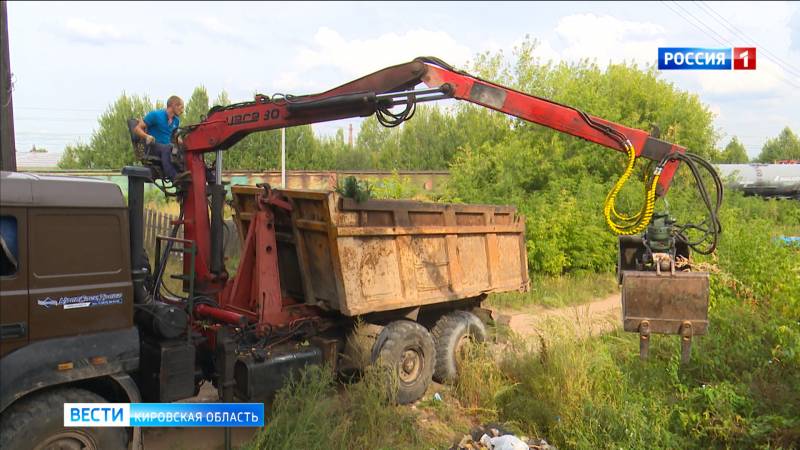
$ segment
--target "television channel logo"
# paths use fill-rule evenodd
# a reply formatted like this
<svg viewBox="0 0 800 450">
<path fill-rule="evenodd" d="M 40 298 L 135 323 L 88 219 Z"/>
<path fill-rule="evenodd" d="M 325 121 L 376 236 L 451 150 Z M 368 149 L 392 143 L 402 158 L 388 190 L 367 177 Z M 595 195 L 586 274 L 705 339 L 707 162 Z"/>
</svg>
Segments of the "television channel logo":
<svg viewBox="0 0 800 450">
<path fill-rule="evenodd" d="M 669 47 L 658 48 L 658 69 L 663 70 L 756 70 L 756 47 L 719 48 Z"/>
</svg>

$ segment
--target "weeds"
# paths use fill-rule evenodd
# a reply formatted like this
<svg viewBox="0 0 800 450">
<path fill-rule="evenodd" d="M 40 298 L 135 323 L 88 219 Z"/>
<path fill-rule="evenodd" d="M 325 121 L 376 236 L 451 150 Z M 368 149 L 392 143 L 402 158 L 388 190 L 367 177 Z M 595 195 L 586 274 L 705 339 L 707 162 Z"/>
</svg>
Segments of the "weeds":
<svg viewBox="0 0 800 450">
<path fill-rule="evenodd" d="M 473 415 L 478 417 L 482 423 L 497 420 L 498 416 L 496 398 L 511 387 L 511 382 L 501 369 L 501 360 L 496 356 L 493 348 L 487 343 L 470 343 L 465 345 L 463 353 L 458 355 L 460 368 L 458 381 L 454 386 L 453 392 L 465 409 Z"/>
<path fill-rule="evenodd" d="M 537 274 L 531 274 L 531 286 L 529 292 L 524 293 L 514 292 L 491 294 L 488 299 L 488 305 L 499 308 L 516 309 L 521 309 L 529 306 L 538 305 L 554 308 L 582 304 L 598 298 L 602 298 L 618 291 L 616 278 L 613 274 L 605 273 L 580 272 L 559 276 L 552 276 Z"/>
<path fill-rule="evenodd" d="M 327 368 L 312 366 L 303 371 L 301 375 L 282 389 L 269 409 L 269 423 L 248 448 L 278 450 L 310 449 L 395 448 L 427 448 L 424 438 L 416 430 L 415 414 L 404 407 L 395 406 L 391 394 L 392 390 L 387 388 L 387 372 L 378 368 L 369 368 L 358 383 L 344 386 L 342 395 L 337 394 L 333 373 Z"/>
</svg>

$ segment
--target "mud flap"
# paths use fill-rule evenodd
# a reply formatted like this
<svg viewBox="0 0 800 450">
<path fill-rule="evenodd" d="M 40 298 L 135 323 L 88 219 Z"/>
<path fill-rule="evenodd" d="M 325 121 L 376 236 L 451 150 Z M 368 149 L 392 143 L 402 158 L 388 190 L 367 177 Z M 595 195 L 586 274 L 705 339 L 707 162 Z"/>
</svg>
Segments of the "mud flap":
<svg viewBox="0 0 800 450">
<path fill-rule="evenodd" d="M 673 272 L 623 271 L 621 276 L 622 282 L 622 301 L 623 327 L 625 331 L 640 333 L 640 357 L 646 360 L 649 349 L 650 334 L 672 334 L 681 336 L 681 345 L 682 363 L 689 362 L 692 337 L 706 334 L 708 322 L 709 286 L 709 274 L 704 272 Z"/>
</svg>

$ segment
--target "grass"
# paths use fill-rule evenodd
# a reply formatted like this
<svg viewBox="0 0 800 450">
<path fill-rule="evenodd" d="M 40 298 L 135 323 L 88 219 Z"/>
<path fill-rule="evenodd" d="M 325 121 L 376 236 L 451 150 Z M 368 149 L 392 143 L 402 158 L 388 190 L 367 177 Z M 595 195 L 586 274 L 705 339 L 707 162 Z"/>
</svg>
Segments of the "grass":
<svg viewBox="0 0 800 450">
<path fill-rule="evenodd" d="M 418 431 L 415 412 L 403 407 L 394 405 L 386 385 L 386 373 L 378 369 L 367 370 L 360 382 L 342 387 L 343 392 L 338 394 L 333 373 L 328 368 L 315 366 L 308 368 L 278 393 L 275 402 L 268 407 L 269 425 L 245 448 L 279 450 L 310 449 L 349 449 L 353 448 L 388 449 L 400 449 L 429 448 L 429 444 Z"/>
<path fill-rule="evenodd" d="M 529 292 L 521 293 L 515 292 L 492 294 L 488 297 L 488 306 L 511 309 L 522 309 L 526 307 L 539 305 L 552 308 L 579 305 L 600 298 L 604 298 L 619 291 L 614 274 L 584 272 L 575 274 L 569 274 L 558 277 L 549 275 L 535 274 L 531 275 L 531 287 Z"/>
</svg>

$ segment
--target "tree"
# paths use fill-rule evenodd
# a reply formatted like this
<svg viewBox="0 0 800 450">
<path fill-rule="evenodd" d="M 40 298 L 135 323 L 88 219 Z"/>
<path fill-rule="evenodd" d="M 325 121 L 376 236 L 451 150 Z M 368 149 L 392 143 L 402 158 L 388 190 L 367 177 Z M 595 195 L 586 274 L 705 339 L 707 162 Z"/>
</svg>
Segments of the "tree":
<svg viewBox="0 0 800 450">
<path fill-rule="evenodd" d="M 357 149 L 370 153 L 377 154 L 387 150 L 388 146 L 394 143 L 391 143 L 395 135 L 392 133 L 393 129 L 382 126 L 374 116 L 365 119 L 362 123 L 357 136 L 355 145 Z"/>
<path fill-rule="evenodd" d="M 736 136 L 734 136 L 717 158 L 715 162 L 730 164 L 741 164 L 746 163 L 749 161 L 744 145 L 740 142 Z"/>
<path fill-rule="evenodd" d="M 135 157 L 132 146 L 127 121 L 132 118 L 141 118 L 150 111 L 164 106 L 159 103 L 153 104 L 146 95 L 142 97 L 135 95 L 129 96 L 124 93 L 98 118 L 98 129 L 93 132 L 88 144 L 79 143 L 67 146 L 59 163 L 59 168 L 116 169 L 135 163 Z"/>
<path fill-rule="evenodd" d="M 231 104 L 228 94 L 225 90 L 222 90 L 218 95 L 214 102 L 214 106 L 227 106 Z"/>
<path fill-rule="evenodd" d="M 780 160 L 800 160 L 800 140 L 796 134 L 787 126 L 781 132 L 777 138 L 769 139 L 764 145 L 758 159 L 759 162 L 770 163 Z"/>
<path fill-rule="evenodd" d="M 195 88 L 187 104 L 182 118 L 181 116 L 181 126 L 192 125 L 200 122 L 203 117 L 207 115 L 209 108 L 209 100 L 208 93 L 205 87 L 201 85 L 201 86 Z"/>
</svg>

